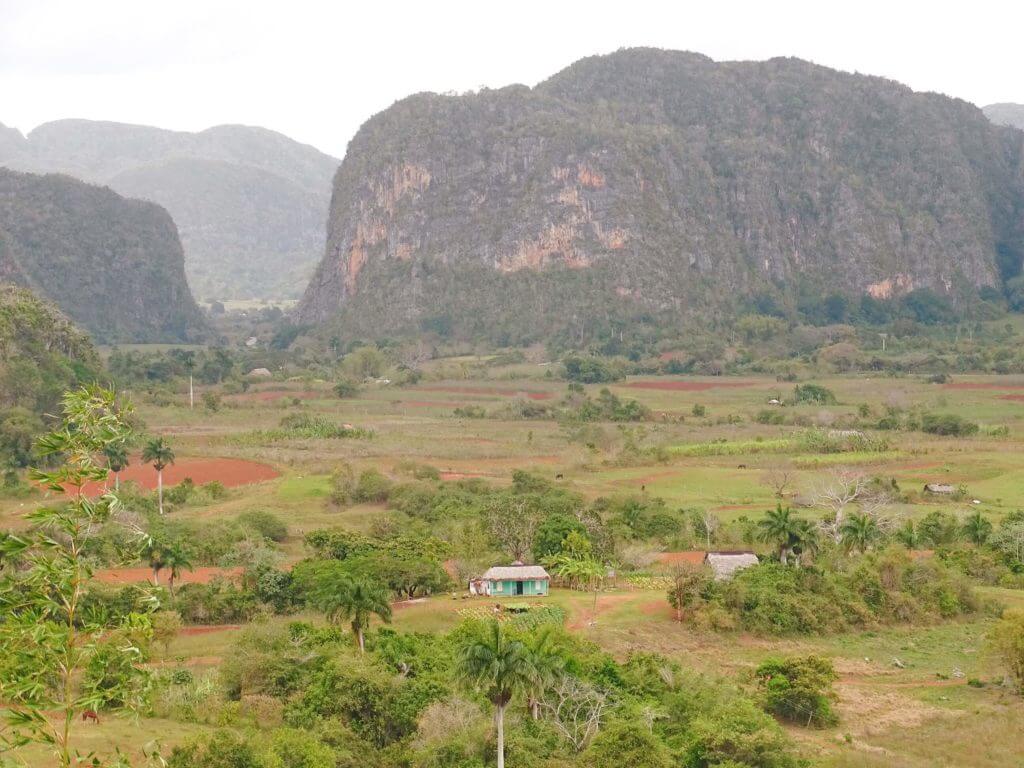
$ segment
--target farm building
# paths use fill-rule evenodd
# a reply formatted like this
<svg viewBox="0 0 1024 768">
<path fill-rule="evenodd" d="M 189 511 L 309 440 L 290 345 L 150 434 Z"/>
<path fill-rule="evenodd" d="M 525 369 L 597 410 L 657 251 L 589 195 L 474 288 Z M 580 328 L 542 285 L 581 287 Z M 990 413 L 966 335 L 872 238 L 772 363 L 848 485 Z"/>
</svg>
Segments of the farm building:
<svg viewBox="0 0 1024 768">
<path fill-rule="evenodd" d="M 730 578 L 738 571 L 759 563 L 757 555 L 749 551 L 723 551 L 721 552 L 707 552 L 704 561 L 711 569 L 715 580 L 726 580 Z"/>
<path fill-rule="evenodd" d="M 509 566 L 494 566 L 487 570 L 476 584 L 477 594 L 481 594 L 478 589 L 483 588 L 483 593 L 492 596 L 528 596 L 547 595 L 549 591 L 550 577 L 543 567 L 536 565 L 525 565 L 518 561 Z"/>
<path fill-rule="evenodd" d="M 956 487 L 950 484 L 931 483 L 924 485 L 924 491 L 927 493 L 939 495 L 953 495 L 956 491 Z"/>
</svg>

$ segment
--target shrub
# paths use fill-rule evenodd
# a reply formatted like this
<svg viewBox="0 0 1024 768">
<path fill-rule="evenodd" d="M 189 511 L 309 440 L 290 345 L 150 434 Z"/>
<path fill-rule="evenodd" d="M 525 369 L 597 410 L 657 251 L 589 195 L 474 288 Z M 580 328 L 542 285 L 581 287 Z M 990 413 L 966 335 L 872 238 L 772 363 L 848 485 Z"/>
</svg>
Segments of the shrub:
<svg viewBox="0 0 1024 768">
<path fill-rule="evenodd" d="M 624 374 L 619 367 L 599 358 L 572 355 L 564 359 L 564 363 L 567 380 L 583 383 L 610 383 L 624 378 Z"/>
<path fill-rule="evenodd" d="M 831 707 L 835 696 L 831 685 L 838 679 L 831 661 L 817 656 L 807 656 L 782 659 L 768 659 L 759 666 L 755 674 L 758 680 L 764 707 L 767 711 L 789 721 L 809 726 L 822 727 L 835 725 L 839 719 Z"/>
<path fill-rule="evenodd" d="M 821 405 L 831 405 L 837 403 L 836 397 L 832 391 L 824 386 L 813 384 L 807 384 L 803 385 L 798 385 L 794 388 L 793 399 L 794 403 L 798 404 L 805 403 Z"/>
<path fill-rule="evenodd" d="M 237 519 L 240 524 L 255 531 L 266 539 L 276 542 L 282 542 L 287 538 L 288 532 L 287 525 L 279 518 L 271 512 L 263 510 L 254 510 L 239 515 Z"/>
<path fill-rule="evenodd" d="M 346 378 L 339 381 L 334 385 L 333 390 L 336 396 L 343 399 L 352 398 L 357 396 L 359 392 L 359 386 L 355 381 Z"/>
<path fill-rule="evenodd" d="M 979 430 L 978 424 L 967 420 L 955 414 L 924 414 L 921 419 L 921 430 L 927 433 L 946 436 L 967 436 L 976 434 Z"/>
<path fill-rule="evenodd" d="M 706 417 L 707 413 L 707 408 L 702 404 L 694 404 L 691 410 L 692 415 L 699 418 Z"/>
<path fill-rule="evenodd" d="M 595 768 L 621 768 L 626 765 L 632 768 L 671 768 L 674 763 L 668 750 L 662 742 L 658 740 L 650 730 L 638 722 L 619 722 L 601 731 L 583 755 L 583 764 Z"/>
<path fill-rule="evenodd" d="M 990 638 L 991 645 L 1006 667 L 1017 688 L 1018 693 L 1024 694 L 1024 610 L 1014 609 L 1005 611 L 1003 617 L 993 629 Z"/>
</svg>

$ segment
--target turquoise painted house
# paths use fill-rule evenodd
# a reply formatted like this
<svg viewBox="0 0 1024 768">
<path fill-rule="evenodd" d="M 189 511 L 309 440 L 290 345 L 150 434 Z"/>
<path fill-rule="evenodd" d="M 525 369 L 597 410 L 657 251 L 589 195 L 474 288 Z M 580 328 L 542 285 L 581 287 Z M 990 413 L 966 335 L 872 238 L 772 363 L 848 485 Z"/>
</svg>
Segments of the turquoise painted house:
<svg viewBox="0 0 1024 768">
<path fill-rule="evenodd" d="M 487 570 L 481 578 L 484 594 L 495 597 L 534 596 L 541 596 L 549 594 L 550 576 L 543 567 L 536 565 L 525 565 L 520 562 L 516 562 L 509 566 L 496 566 Z"/>
</svg>

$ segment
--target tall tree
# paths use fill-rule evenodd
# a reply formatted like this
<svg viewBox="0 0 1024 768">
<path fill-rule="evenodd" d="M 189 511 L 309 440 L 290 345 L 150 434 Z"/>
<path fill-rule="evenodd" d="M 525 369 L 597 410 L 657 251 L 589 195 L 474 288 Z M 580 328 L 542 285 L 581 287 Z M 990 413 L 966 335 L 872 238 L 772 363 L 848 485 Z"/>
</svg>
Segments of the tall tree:
<svg viewBox="0 0 1024 768">
<path fill-rule="evenodd" d="M 534 678 L 526 647 L 521 641 L 508 636 L 497 621 L 491 621 L 483 632 L 468 638 L 459 649 L 458 671 L 462 678 L 471 686 L 483 692 L 495 706 L 495 719 L 497 734 L 497 768 L 504 768 L 504 715 L 506 707 L 516 694 L 529 689 Z"/>
<path fill-rule="evenodd" d="M 384 586 L 364 578 L 353 577 L 339 569 L 333 569 L 319 576 L 314 593 L 314 601 L 325 613 L 332 622 L 348 620 L 361 652 L 365 652 L 365 632 L 373 615 L 379 616 L 385 623 L 390 622 L 392 614 L 388 592 Z"/>
<path fill-rule="evenodd" d="M 119 491 L 120 472 L 124 470 L 129 464 L 129 459 L 126 445 L 122 443 L 106 445 L 103 449 L 103 453 L 106 459 L 108 469 L 114 474 L 115 482 L 115 491 Z"/>
<path fill-rule="evenodd" d="M 169 570 L 168 589 L 172 600 L 174 596 L 174 583 L 184 569 L 189 571 L 193 570 L 192 553 L 182 541 L 173 541 L 166 549 L 164 553 L 164 567 Z"/>
<path fill-rule="evenodd" d="M 793 515 L 792 509 L 788 507 L 783 508 L 780 503 L 775 510 L 767 511 L 765 517 L 758 522 L 759 533 L 762 541 L 776 547 L 780 561 L 783 565 L 787 565 L 795 543 L 799 537 L 799 521 Z"/>
<path fill-rule="evenodd" d="M 968 515 L 963 522 L 962 529 L 963 534 L 968 540 L 977 545 L 982 545 L 986 543 L 991 535 L 993 530 L 993 525 L 979 510 L 975 510 L 972 514 Z"/>
<path fill-rule="evenodd" d="M 173 450 L 163 437 L 156 437 L 147 442 L 143 449 L 142 456 L 143 462 L 150 463 L 156 469 L 158 477 L 158 505 L 160 514 L 164 515 L 163 502 L 163 489 L 162 472 L 168 466 L 174 464 L 175 455 Z"/>
<path fill-rule="evenodd" d="M 540 699 L 546 689 L 555 683 L 565 668 L 565 659 L 557 644 L 557 633 L 553 625 L 541 628 L 525 640 L 524 645 L 530 667 L 531 681 L 526 691 L 527 697 L 527 706 L 533 720 L 539 719 Z"/>
<path fill-rule="evenodd" d="M 37 456 L 64 461 L 54 469 L 33 469 L 31 477 L 62 498 L 71 490 L 70 501 L 41 508 L 25 517 L 32 526 L 27 534 L 7 535 L 0 544 L 4 556 L 16 559 L 19 565 L 4 574 L 0 588 L 0 697 L 8 727 L 0 732 L 0 750 L 34 742 L 51 748 L 55 765 L 64 768 L 88 762 L 92 767 L 105 764 L 98 758 L 79 758 L 73 744 L 75 726 L 85 712 L 100 709 L 106 700 L 134 701 L 143 671 L 134 665 L 142 654 L 134 639 L 149 632 L 149 620 L 136 614 L 125 615 L 116 629 L 98 619 L 81 604 L 92 573 L 86 550 L 90 536 L 114 518 L 120 504 L 112 493 L 92 499 L 83 492 L 85 485 L 105 482 L 109 473 L 103 458 L 106 446 L 125 442 L 131 433 L 126 418 L 131 408 L 118 404 L 112 392 L 91 386 L 64 395 L 62 425 L 39 440 Z M 94 684 L 97 673 L 104 676 L 104 686 Z"/>
<path fill-rule="evenodd" d="M 847 516 L 840 528 L 841 540 L 844 549 L 850 552 L 864 553 L 882 538 L 883 532 L 876 519 L 870 514 L 855 512 Z"/>
</svg>

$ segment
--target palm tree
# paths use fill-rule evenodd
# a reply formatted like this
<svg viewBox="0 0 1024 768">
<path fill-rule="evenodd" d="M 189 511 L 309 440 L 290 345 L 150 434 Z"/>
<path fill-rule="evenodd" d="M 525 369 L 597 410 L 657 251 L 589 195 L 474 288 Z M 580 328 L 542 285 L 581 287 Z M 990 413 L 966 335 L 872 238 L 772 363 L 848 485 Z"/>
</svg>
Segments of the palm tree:
<svg viewBox="0 0 1024 768">
<path fill-rule="evenodd" d="M 792 552 L 794 545 L 799 542 L 801 535 L 801 521 L 794 518 L 790 507 L 783 508 L 780 503 L 776 509 L 767 511 L 765 517 L 757 523 L 760 533 L 761 540 L 777 548 L 780 561 L 783 565 L 787 565 L 789 556 Z"/>
<path fill-rule="evenodd" d="M 475 689 L 482 690 L 496 707 L 495 718 L 497 734 L 497 768 L 504 768 L 504 716 L 505 708 L 517 692 L 529 690 L 534 679 L 534 674 L 527 649 L 521 641 L 509 637 L 502 632 L 501 625 L 496 621 L 492 621 L 485 632 L 464 642 L 459 651 L 458 671 L 461 677 Z"/>
<path fill-rule="evenodd" d="M 350 625 L 357 640 L 360 651 L 365 653 L 365 641 L 364 634 L 369 625 L 371 616 L 375 614 L 386 623 L 390 622 L 392 612 L 387 591 L 382 585 L 363 579 L 350 577 L 346 574 L 338 574 L 338 577 L 329 579 L 322 585 L 316 600 L 331 621 L 350 620 Z"/>
<path fill-rule="evenodd" d="M 115 490 L 119 490 L 119 473 L 129 465 L 129 459 L 125 443 L 112 443 L 104 446 L 103 450 L 109 470 L 114 473 L 115 479 Z"/>
<path fill-rule="evenodd" d="M 839 529 L 842 546 L 849 552 L 853 551 L 863 553 L 870 549 L 882 536 L 882 531 L 876 519 L 870 515 L 863 513 L 851 513 L 843 522 Z"/>
<path fill-rule="evenodd" d="M 174 581 L 180 575 L 182 570 L 192 571 L 193 567 L 190 550 L 180 541 L 176 541 L 166 547 L 163 556 L 163 566 L 169 569 L 170 573 L 168 583 L 168 587 L 171 598 L 174 596 Z"/>
<path fill-rule="evenodd" d="M 976 510 L 973 514 L 969 515 L 964 521 L 962 528 L 963 533 L 966 538 L 973 543 L 979 546 L 985 544 L 991 534 L 993 527 L 992 523 L 982 515 L 981 510 Z"/>
<path fill-rule="evenodd" d="M 912 520 L 907 520 L 903 526 L 895 534 L 895 538 L 901 542 L 907 549 L 915 549 L 919 547 L 921 543 L 921 536 Z"/>
<path fill-rule="evenodd" d="M 152 579 L 154 586 L 158 586 L 159 582 L 159 572 L 165 565 L 166 549 L 163 544 L 159 543 L 154 539 L 150 538 L 142 554 L 147 560 L 152 571 Z"/>
<path fill-rule="evenodd" d="M 795 556 L 795 564 L 799 569 L 804 555 L 815 555 L 819 550 L 819 529 L 810 520 L 796 520 L 796 527 L 790 550 Z"/>
<path fill-rule="evenodd" d="M 151 463 L 158 473 L 158 501 L 159 513 L 163 516 L 163 494 L 162 471 L 166 466 L 174 464 L 175 456 L 173 450 L 162 437 L 156 437 L 147 442 L 142 453 L 142 460 L 146 463 Z"/>
<path fill-rule="evenodd" d="M 574 588 L 590 587 L 594 592 L 594 606 L 596 611 L 598 592 L 601 583 L 607 575 L 607 570 L 601 562 L 591 557 L 574 557 L 564 553 L 555 557 L 551 562 L 556 575 L 565 582 Z"/>
<path fill-rule="evenodd" d="M 527 705 L 533 719 L 539 719 L 539 700 L 544 691 L 554 684 L 565 668 L 565 659 L 557 647 L 556 629 L 552 626 L 545 626 L 527 639 L 524 646 L 530 666 L 531 680 L 527 692 Z"/>
</svg>

